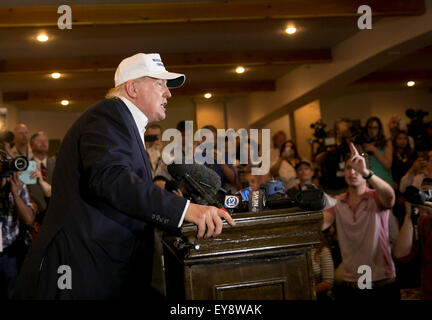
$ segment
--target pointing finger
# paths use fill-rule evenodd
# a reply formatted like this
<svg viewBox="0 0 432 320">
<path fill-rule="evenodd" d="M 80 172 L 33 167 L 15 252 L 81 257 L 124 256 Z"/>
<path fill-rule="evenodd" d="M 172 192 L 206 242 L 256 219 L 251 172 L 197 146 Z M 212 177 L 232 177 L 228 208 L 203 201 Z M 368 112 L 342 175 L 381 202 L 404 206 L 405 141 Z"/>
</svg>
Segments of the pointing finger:
<svg viewBox="0 0 432 320">
<path fill-rule="evenodd" d="M 350 141 L 349 146 L 352 156 L 358 155 L 359 154 L 357 150 L 352 142 L 351 143 Z"/>
</svg>

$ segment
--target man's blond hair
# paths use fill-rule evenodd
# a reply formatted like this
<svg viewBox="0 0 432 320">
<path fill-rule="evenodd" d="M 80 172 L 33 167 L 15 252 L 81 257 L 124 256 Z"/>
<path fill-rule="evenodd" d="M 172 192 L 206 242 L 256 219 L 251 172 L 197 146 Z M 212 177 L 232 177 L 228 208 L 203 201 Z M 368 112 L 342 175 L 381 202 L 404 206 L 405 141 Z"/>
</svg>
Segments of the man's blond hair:
<svg viewBox="0 0 432 320">
<path fill-rule="evenodd" d="M 119 98 L 123 96 L 123 94 L 125 91 L 126 82 L 123 83 L 115 87 L 110 89 L 105 96 L 105 98 Z M 137 82 L 141 81 L 146 78 L 147 78 L 147 76 L 143 76 L 143 77 L 138 78 L 131 81 Z"/>
<path fill-rule="evenodd" d="M 121 97 L 125 87 L 126 83 L 123 83 L 118 86 L 113 88 L 112 88 L 106 93 L 105 98 L 119 98 Z"/>
</svg>

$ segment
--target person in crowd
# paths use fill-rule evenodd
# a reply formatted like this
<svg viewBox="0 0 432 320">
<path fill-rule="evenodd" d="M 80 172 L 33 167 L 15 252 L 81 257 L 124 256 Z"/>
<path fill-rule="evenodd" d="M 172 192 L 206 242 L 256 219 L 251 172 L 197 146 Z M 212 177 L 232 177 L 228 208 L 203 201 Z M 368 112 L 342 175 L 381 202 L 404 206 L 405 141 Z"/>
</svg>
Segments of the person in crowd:
<svg viewBox="0 0 432 320">
<path fill-rule="evenodd" d="M 345 163 L 344 158 L 349 151 L 348 142 L 351 135 L 352 122 L 349 119 L 343 118 L 336 121 L 334 127 L 336 144 L 334 147 L 330 147 L 324 152 L 316 156 L 316 161 L 321 173 L 319 181 L 320 185 L 330 194 L 335 194 L 339 193 L 347 187 L 344 176 L 344 167 Z"/>
<path fill-rule="evenodd" d="M 233 164 L 228 163 L 228 139 L 229 138 L 225 137 L 224 154 L 225 152 L 225 163 L 217 163 L 218 154 L 217 135 L 217 129 L 211 125 L 207 125 L 202 128 L 207 129 L 211 131 L 213 135 L 214 151 L 214 163 L 210 164 L 206 162 L 205 165 L 213 170 L 218 174 L 221 179 L 221 187 L 228 191 L 235 192 L 239 188 L 238 175 L 236 170 Z M 204 139 L 201 143 L 205 143 Z"/>
<path fill-rule="evenodd" d="M 167 72 L 159 55 L 139 53 L 125 59 L 119 64 L 114 77 L 115 87 L 107 93 L 107 98 L 99 102 L 82 114 L 65 135 L 57 157 L 53 181 L 53 193 L 44 222 L 28 253 L 15 286 L 13 297 L 17 299 L 137 299 L 141 300 L 150 299 L 149 292 L 152 270 L 155 226 L 167 232 L 178 232 L 184 221 L 197 224 L 197 238 L 212 237 L 222 233 L 223 218 L 231 225 L 236 224 L 226 211 L 210 206 L 199 205 L 164 190 L 153 184 L 150 164 L 144 145 L 144 132 L 148 123 L 165 120 L 167 103 L 171 95 L 170 89 L 179 87 L 184 83 L 185 75 Z M 59 286 L 59 266 L 69 266 L 63 272 L 64 282 Z"/>
<path fill-rule="evenodd" d="M 55 164 L 55 160 L 48 157 L 49 141 L 47 135 L 41 131 L 32 135 L 30 139 L 30 144 L 33 156 L 32 160 L 36 162 L 36 169 L 31 174 L 31 178 L 37 179 L 37 184 L 29 184 L 27 187 L 32 201 L 36 204 L 37 210 L 37 214 L 32 227 L 32 235 L 34 240 L 44 219 L 52 192 L 52 180 Z"/>
<path fill-rule="evenodd" d="M 0 243 L 0 280 L 1 300 L 10 299 L 12 290 L 16 280 L 22 263 L 32 239 L 29 230 L 35 218 L 35 212 L 30 200 L 26 185 L 22 183 L 16 173 L 11 173 L 10 177 L 4 177 L 0 179 L 0 199 L 1 203 L 0 212 L 0 231 L 1 236 Z"/>
<path fill-rule="evenodd" d="M 21 123 L 22 124 L 17 124 L 14 130 L 14 139 L 13 141 L 14 145 L 10 150 L 10 155 L 13 157 L 24 156 L 28 158 L 26 159 L 31 159 L 33 156 L 31 149 L 31 147 L 29 144 L 29 131 L 26 125 Z"/>
<path fill-rule="evenodd" d="M 251 171 L 249 170 L 247 171 L 246 171 L 244 175 L 245 183 L 243 184 L 243 188 L 250 187 L 252 191 L 254 191 L 259 190 L 261 183 L 261 176 L 257 175 L 253 175 Z"/>
<path fill-rule="evenodd" d="M 297 179 L 297 183 L 290 188 L 285 191 L 290 197 L 294 198 L 300 191 L 309 189 L 317 187 L 313 182 L 313 177 L 314 173 L 311 164 L 307 161 L 302 160 L 295 167 Z"/>
<path fill-rule="evenodd" d="M 146 149 L 152 168 L 152 173 L 153 177 L 160 176 L 164 176 L 168 179 L 172 179 L 168 171 L 166 164 L 162 160 L 162 150 L 163 146 L 162 139 L 162 127 L 157 124 L 150 124 L 146 130 L 145 135 L 145 143 Z"/>
<path fill-rule="evenodd" d="M 407 186 L 414 185 L 419 188 L 422 182 L 426 178 L 432 178 L 432 150 L 428 151 L 417 152 L 417 158 L 411 167 L 407 172 L 402 178 L 400 184 L 399 189 L 402 194 L 405 193 Z"/>
<path fill-rule="evenodd" d="M 386 138 L 392 141 L 394 140 L 397 134 L 401 131 L 408 133 L 408 127 L 406 121 L 402 119 L 399 115 L 395 115 L 390 118 L 388 125 L 389 133 L 391 134 Z M 415 147 L 414 139 L 410 136 L 407 133 L 407 137 L 409 145 L 413 150 Z"/>
<path fill-rule="evenodd" d="M 392 173 L 393 181 L 395 189 L 399 189 L 400 180 L 412 166 L 415 160 L 415 152 L 411 147 L 409 143 L 408 135 L 406 131 L 399 131 L 394 135 L 393 142 L 393 148 L 394 150 L 393 155 L 392 168 Z"/>
<path fill-rule="evenodd" d="M 388 222 L 390 210 L 395 203 L 395 193 L 391 186 L 367 168 L 365 158 L 359 154 L 354 145 L 350 143 L 351 156 L 347 157 L 344 170 L 346 183 L 348 184 L 348 191 L 337 197 L 336 206 L 324 211 L 323 231 L 336 222 L 336 231 L 341 254 L 344 271 L 343 275 L 344 279 L 343 284 L 335 289 L 335 299 L 375 298 L 382 299 L 400 299 L 400 293 L 395 278 L 395 267 L 391 255 L 391 250 L 389 241 Z M 360 279 L 359 267 L 369 269 L 369 276 L 364 279 Z M 370 289 L 361 289 L 358 282 L 371 287 Z M 368 188 L 367 182 L 374 188 Z"/>
<path fill-rule="evenodd" d="M 306 189 L 308 185 L 314 185 L 313 180 L 314 172 L 312 168 L 312 165 L 307 161 L 300 161 L 296 166 L 296 172 L 299 182 L 298 187 L 301 191 L 302 190 Z"/>
<path fill-rule="evenodd" d="M 382 121 L 376 117 L 370 117 L 366 122 L 365 126 L 366 130 L 365 134 L 368 139 L 368 142 L 362 144 L 362 150 L 368 153 L 370 161 L 371 170 L 377 175 L 391 185 L 393 185 L 393 180 L 391 171 L 393 156 L 393 146 L 391 141 L 384 136 Z"/>
<path fill-rule="evenodd" d="M 297 151 L 297 148 L 292 140 L 287 140 L 281 147 L 278 160 L 270 167 L 270 172 L 273 177 L 278 178 L 282 181 L 284 185 L 285 191 L 295 186 L 299 182 L 296 178 L 296 173 L 295 168 L 302 160 Z"/>
<path fill-rule="evenodd" d="M 272 142 L 273 142 L 271 151 L 270 152 L 270 163 L 272 164 L 278 160 L 280 154 L 280 150 L 284 142 L 288 140 L 286 135 L 284 131 L 280 130 L 275 133 L 272 138 Z"/>
<path fill-rule="evenodd" d="M 406 209 L 406 214 L 394 248 L 394 256 L 397 261 L 404 264 L 409 262 L 419 256 L 420 258 L 421 272 L 420 276 L 421 286 L 420 292 L 411 292 L 411 295 L 416 294 L 418 298 L 432 300 L 432 202 L 425 202 L 424 205 L 414 205 L 405 201 Z M 424 178 L 421 182 L 421 190 L 432 190 L 432 178 Z M 412 277 L 415 275 L 409 275 Z"/>
<path fill-rule="evenodd" d="M 334 280 L 334 265 L 331 251 L 328 244 L 323 232 L 320 232 L 320 243 L 314 246 L 314 248 L 311 253 L 313 274 L 314 274 L 315 292 L 316 292 L 317 300 L 321 300 L 323 301 L 330 300 L 331 292 L 333 286 Z"/>
</svg>

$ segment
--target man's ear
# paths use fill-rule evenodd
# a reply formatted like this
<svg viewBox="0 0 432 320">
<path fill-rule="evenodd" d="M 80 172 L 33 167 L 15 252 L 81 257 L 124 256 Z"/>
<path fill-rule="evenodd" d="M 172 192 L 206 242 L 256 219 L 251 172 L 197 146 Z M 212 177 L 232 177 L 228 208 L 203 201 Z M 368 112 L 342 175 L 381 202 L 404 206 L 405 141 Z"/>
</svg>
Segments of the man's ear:
<svg viewBox="0 0 432 320">
<path fill-rule="evenodd" d="M 134 81 L 127 81 L 125 85 L 125 88 L 127 95 L 133 98 L 135 98 L 137 95 L 136 89 Z"/>
</svg>

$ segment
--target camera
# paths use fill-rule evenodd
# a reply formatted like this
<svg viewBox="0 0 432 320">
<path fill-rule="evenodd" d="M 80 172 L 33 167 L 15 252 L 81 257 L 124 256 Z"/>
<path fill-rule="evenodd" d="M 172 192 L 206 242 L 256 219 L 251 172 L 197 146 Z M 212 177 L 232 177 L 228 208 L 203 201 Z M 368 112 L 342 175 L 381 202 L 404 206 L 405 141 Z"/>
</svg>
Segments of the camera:
<svg viewBox="0 0 432 320">
<path fill-rule="evenodd" d="M 413 186 L 408 186 L 405 191 L 404 196 L 407 201 L 412 203 L 415 204 L 422 205 L 426 202 L 431 202 L 432 200 L 432 189 L 423 190 L 419 190 L 419 189 Z"/>
<path fill-rule="evenodd" d="M 24 156 L 18 156 L 20 157 L 1 159 L 0 162 L 0 176 L 1 178 L 5 177 L 9 177 L 11 176 L 13 172 L 25 171 L 27 168 L 29 163 L 26 157 Z"/>
<path fill-rule="evenodd" d="M 356 128 L 352 127 L 351 130 L 351 134 L 350 138 L 352 142 L 356 145 L 362 145 L 366 143 L 373 143 L 375 140 L 369 136 L 368 135 L 366 132 L 367 129 L 364 127 Z"/>
<path fill-rule="evenodd" d="M 327 133 L 325 131 L 326 124 L 320 121 L 318 121 L 316 122 L 311 124 L 310 127 L 315 130 L 314 131 L 313 136 L 318 139 L 323 139 L 327 137 Z"/>
</svg>

